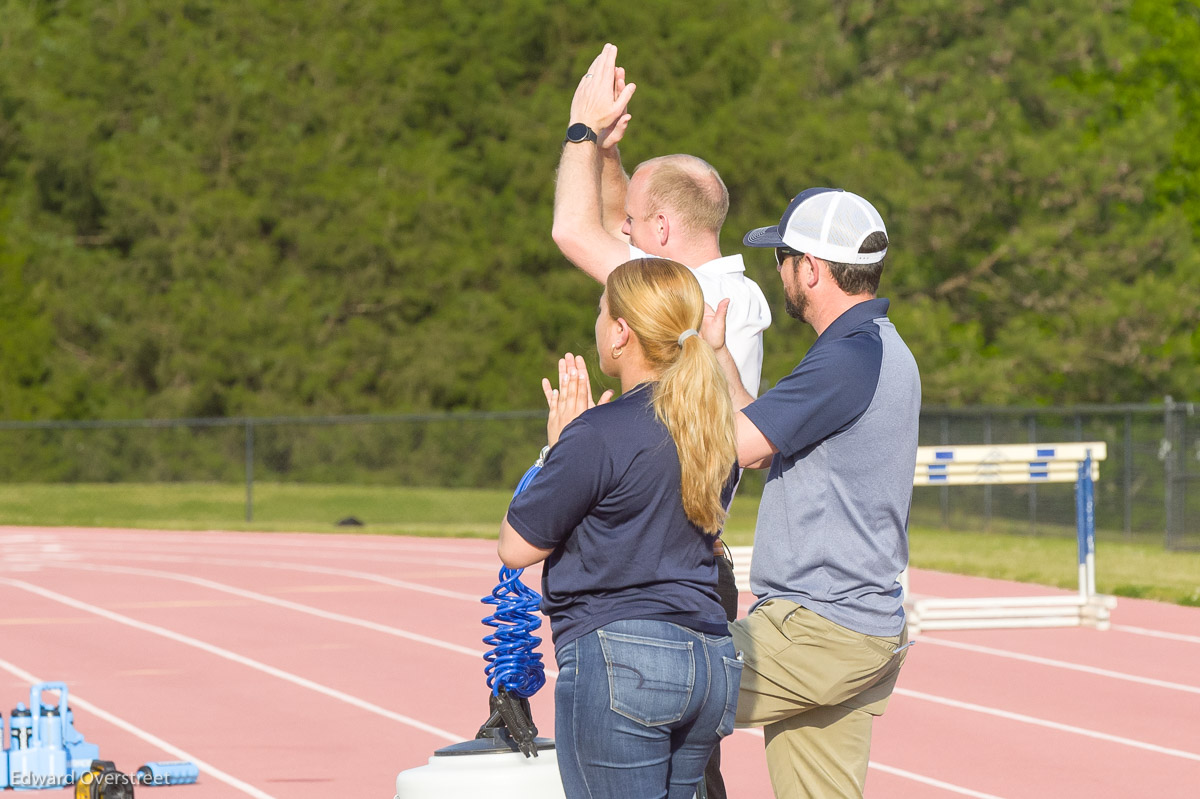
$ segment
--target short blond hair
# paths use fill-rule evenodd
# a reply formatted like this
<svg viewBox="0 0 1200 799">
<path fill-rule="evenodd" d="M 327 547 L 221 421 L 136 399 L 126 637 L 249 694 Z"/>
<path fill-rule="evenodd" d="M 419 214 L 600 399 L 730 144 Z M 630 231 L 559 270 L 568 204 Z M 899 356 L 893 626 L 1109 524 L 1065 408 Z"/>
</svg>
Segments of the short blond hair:
<svg viewBox="0 0 1200 799">
<path fill-rule="evenodd" d="M 657 157 L 643 162 L 635 169 L 634 174 L 646 169 L 646 217 L 668 210 L 690 231 L 719 233 L 729 210 L 729 194 L 727 188 L 714 167 L 702 159 L 690 155 L 678 154 Z"/>
</svg>

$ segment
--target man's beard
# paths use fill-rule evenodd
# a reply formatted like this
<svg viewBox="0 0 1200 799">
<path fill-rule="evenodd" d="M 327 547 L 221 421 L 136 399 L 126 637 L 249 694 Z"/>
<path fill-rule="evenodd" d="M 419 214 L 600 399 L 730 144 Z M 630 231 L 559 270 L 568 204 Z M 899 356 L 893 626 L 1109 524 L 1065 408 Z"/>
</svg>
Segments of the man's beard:
<svg viewBox="0 0 1200 799">
<path fill-rule="evenodd" d="M 793 298 L 792 292 L 785 292 L 785 308 L 788 315 L 797 320 L 803 322 L 807 322 L 806 315 L 809 305 L 809 298 L 798 285 Z"/>
</svg>

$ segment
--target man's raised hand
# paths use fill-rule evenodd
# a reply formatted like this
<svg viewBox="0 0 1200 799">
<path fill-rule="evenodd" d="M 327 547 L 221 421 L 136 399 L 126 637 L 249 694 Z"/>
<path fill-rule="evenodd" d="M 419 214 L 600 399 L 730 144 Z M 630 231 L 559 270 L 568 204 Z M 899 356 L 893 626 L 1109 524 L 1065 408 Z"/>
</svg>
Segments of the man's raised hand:
<svg viewBox="0 0 1200 799">
<path fill-rule="evenodd" d="M 571 123 L 582 122 L 598 134 L 600 146 L 610 147 L 616 144 L 623 135 L 630 118 L 626 110 L 631 97 L 636 90 L 636 84 L 626 83 L 624 69 L 615 65 L 617 49 L 613 44 L 606 44 L 600 53 L 593 61 L 586 75 L 582 77 L 572 100 L 570 118 Z"/>
</svg>

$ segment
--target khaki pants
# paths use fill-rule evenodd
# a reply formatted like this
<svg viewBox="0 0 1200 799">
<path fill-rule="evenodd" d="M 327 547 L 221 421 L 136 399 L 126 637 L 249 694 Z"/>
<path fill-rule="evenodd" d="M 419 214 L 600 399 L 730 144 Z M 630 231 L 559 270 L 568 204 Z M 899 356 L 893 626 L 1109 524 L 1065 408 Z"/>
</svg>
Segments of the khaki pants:
<svg viewBox="0 0 1200 799">
<path fill-rule="evenodd" d="M 780 799 L 862 797 L 868 764 L 873 717 L 883 714 L 906 655 L 907 632 L 895 637 L 877 637 L 860 634 L 829 621 L 807 609 L 786 600 L 768 600 L 748 616 L 730 624 L 735 646 L 745 658 L 736 717 L 738 726 L 764 726 L 768 767 L 775 795 Z"/>
</svg>

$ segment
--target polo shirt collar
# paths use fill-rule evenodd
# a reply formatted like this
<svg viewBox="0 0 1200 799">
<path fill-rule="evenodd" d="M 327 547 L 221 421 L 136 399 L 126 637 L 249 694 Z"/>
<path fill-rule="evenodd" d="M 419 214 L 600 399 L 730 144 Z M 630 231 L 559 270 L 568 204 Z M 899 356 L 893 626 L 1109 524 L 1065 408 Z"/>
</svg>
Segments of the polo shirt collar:
<svg viewBox="0 0 1200 799">
<path fill-rule="evenodd" d="M 742 273 L 746 270 L 741 253 L 736 255 L 725 256 L 707 262 L 697 267 L 692 271 L 714 275 Z"/>
<path fill-rule="evenodd" d="M 887 298 L 876 298 L 860 302 L 849 308 L 826 328 L 818 339 L 834 339 L 843 337 L 848 335 L 864 323 L 874 319 L 886 316 L 890 303 Z"/>
</svg>

